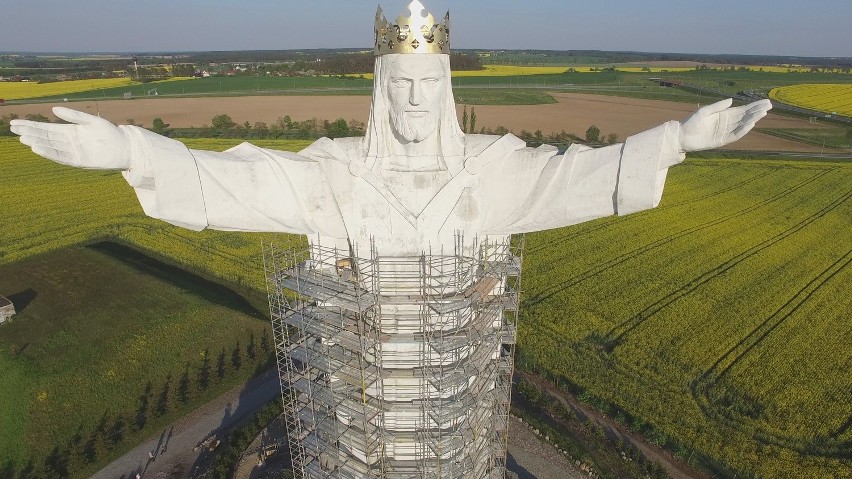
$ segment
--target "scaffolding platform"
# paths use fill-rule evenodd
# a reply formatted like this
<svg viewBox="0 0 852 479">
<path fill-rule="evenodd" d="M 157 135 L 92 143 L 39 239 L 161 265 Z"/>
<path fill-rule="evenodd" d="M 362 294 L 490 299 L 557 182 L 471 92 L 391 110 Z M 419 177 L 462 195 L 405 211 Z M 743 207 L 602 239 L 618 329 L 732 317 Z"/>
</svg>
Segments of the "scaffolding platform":
<svg viewBox="0 0 852 479">
<path fill-rule="evenodd" d="M 410 257 L 382 256 L 373 247 L 367 257 L 322 246 L 317 240 L 306 250 L 278 250 L 274 244 L 264 244 L 264 261 L 282 396 L 294 470 L 300 478 L 401 479 L 442 478 L 501 478 L 505 476 L 508 420 L 524 238 L 514 244 L 506 236 L 498 241 L 456 242 L 465 247 L 451 254 L 425 254 Z"/>
</svg>

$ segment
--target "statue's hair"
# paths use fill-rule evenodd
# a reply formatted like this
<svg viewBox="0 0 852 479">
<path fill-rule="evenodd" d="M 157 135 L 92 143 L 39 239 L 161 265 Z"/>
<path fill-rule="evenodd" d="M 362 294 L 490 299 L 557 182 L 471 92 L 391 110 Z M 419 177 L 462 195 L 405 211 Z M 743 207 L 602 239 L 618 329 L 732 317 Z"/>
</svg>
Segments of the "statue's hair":
<svg viewBox="0 0 852 479">
<path fill-rule="evenodd" d="M 374 85 L 371 110 L 363 143 L 363 150 L 366 155 L 366 167 L 371 168 L 382 164 L 382 160 L 393 154 L 392 141 L 394 141 L 394 133 L 390 124 L 388 90 L 389 70 L 394 64 L 398 54 L 389 54 L 376 57 L 374 71 Z M 439 155 L 454 175 L 462 166 L 464 151 L 464 134 L 459 125 L 453 96 L 450 73 L 449 55 L 435 54 L 439 59 L 446 75 L 444 102 L 439 112 L 439 123 L 437 132 L 440 151 Z"/>
</svg>

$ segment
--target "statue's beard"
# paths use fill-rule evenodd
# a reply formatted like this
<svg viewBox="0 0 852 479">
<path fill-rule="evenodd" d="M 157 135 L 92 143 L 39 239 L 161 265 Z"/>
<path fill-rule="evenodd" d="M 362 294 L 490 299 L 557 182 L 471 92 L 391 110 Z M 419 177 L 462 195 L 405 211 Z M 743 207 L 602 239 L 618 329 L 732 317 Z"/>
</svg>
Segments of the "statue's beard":
<svg viewBox="0 0 852 479">
<path fill-rule="evenodd" d="M 434 119 L 434 113 L 430 111 L 419 117 L 415 117 L 407 116 L 404 111 L 392 111 L 390 113 L 390 118 L 393 129 L 396 134 L 403 139 L 410 142 L 420 142 L 432 136 L 435 132 L 437 128 L 437 123 Z"/>
</svg>

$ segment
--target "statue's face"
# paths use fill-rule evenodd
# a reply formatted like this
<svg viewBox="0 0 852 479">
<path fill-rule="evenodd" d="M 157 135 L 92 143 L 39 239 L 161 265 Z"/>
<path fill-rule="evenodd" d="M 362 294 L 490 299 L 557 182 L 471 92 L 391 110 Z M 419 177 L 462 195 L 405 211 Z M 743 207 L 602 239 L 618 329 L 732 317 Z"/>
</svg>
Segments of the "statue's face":
<svg viewBox="0 0 852 479">
<path fill-rule="evenodd" d="M 446 90 L 447 73 L 437 55 L 401 54 L 390 56 L 387 68 L 387 92 L 390 106 L 389 111 L 392 128 L 399 138 L 411 142 L 420 142 L 432 136 L 436 131 L 441 117 L 440 112 Z"/>
</svg>

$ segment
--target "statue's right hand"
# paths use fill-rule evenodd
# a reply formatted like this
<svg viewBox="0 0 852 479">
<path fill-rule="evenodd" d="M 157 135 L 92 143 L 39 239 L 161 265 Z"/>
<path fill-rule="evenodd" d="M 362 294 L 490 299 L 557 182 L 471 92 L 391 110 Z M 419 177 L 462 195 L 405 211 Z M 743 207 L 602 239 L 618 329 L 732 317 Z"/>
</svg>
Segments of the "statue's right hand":
<svg viewBox="0 0 852 479">
<path fill-rule="evenodd" d="M 27 120 L 11 120 L 11 132 L 20 135 L 20 141 L 31 148 L 34 153 L 65 165 L 85 168 L 102 169 L 128 169 L 130 165 L 130 146 L 129 141 L 117 126 L 99 117 L 62 107 L 53 107 L 53 113 L 70 124 L 60 124 L 36 122 Z"/>
</svg>

